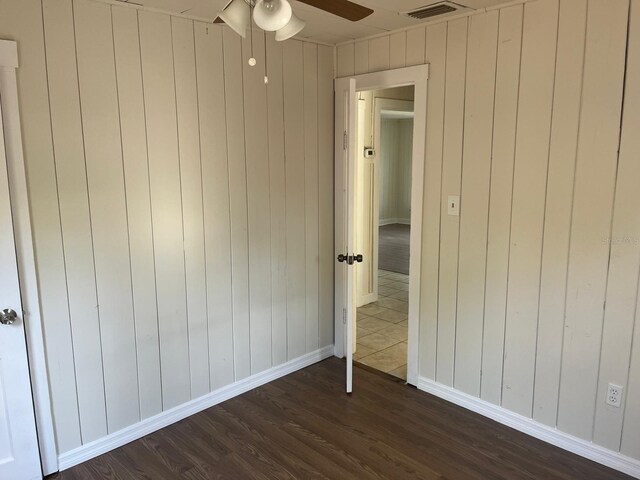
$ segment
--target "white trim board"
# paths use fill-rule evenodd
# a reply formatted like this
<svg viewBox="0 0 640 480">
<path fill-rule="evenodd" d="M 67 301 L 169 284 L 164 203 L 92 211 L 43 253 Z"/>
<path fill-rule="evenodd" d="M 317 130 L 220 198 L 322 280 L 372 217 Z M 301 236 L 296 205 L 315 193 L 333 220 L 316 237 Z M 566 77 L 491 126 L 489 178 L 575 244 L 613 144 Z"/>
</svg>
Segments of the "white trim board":
<svg viewBox="0 0 640 480">
<path fill-rule="evenodd" d="M 334 349 L 333 344 L 304 355 L 272 368 L 216 390 L 207 394 L 137 423 L 92 442 L 60 455 L 58 459 L 60 471 L 67 469 L 131 442 L 183 419 L 265 384 L 325 359 L 333 355 Z"/>
<path fill-rule="evenodd" d="M 598 463 L 640 479 L 640 461 L 597 445 L 589 441 L 578 438 L 524 416 L 515 413 L 503 408 L 457 390 L 443 385 L 423 377 L 419 377 L 417 387 L 418 389 L 443 399 L 543 441 Z"/>
<path fill-rule="evenodd" d="M 390 218 L 388 219 L 380 219 L 378 223 L 379 226 L 383 226 L 393 224 L 401 224 L 408 225 L 412 224 L 410 219 L 402 218 Z"/>
</svg>

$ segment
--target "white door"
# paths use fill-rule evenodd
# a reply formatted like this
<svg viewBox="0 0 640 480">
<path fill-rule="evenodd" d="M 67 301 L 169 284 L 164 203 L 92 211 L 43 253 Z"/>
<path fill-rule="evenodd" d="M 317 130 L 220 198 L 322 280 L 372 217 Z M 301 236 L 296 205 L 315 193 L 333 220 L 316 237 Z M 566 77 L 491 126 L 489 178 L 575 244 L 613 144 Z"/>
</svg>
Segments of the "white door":
<svg viewBox="0 0 640 480">
<path fill-rule="evenodd" d="M 355 173 L 356 125 L 356 79 L 338 79 L 336 83 L 335 105 L 336 151 L 335 213 L 336 253 L 337 266 L 335 270 L 336 300 L 336 316 L 343 319 L 342 328 L 336 330 L 336 356 L 346 357 L 346 393 L 352 393 L 353 353 L 353 337 L 355 325 L 354 282 L 354 264 L 356 260 L 355 245 Z"/>
<path fill-rule="evenodd" d="M 2 228 L 0 235 L 0 264 L 2 268 L 0 275 L 0 479 L 27 480 L 42 478 L 34 414 L 24 326 L 22 319 L 22 311 L 9 191 L 4 133 L 4 127 L 2 123 L 2 106 L 0 101 L 0 224 Z"/>
</svg>

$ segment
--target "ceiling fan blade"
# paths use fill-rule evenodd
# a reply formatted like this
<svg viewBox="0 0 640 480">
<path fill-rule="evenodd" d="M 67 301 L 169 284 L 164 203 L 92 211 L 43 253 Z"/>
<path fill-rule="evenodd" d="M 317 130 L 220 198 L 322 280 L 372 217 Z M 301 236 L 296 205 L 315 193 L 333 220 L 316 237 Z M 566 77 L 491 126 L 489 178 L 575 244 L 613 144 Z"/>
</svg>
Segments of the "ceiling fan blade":
<svg viewBox="0 0 640 480">
<path fill-rule="evenodd" d="M 354 22 L 361 20 L 372 14 L 374 10 L 360 5 L 347 0 L 297 0 L 300 2 Z"/>
</svg>

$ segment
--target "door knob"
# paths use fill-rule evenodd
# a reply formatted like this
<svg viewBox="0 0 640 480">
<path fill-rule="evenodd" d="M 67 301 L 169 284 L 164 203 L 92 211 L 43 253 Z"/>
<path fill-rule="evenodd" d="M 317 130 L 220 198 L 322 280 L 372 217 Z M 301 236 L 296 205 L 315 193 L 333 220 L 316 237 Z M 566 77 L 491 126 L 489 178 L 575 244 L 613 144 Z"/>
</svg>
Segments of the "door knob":
<svg viewBox="0 0 640 480">
<path fill-rule="evenodd" d="M 10 325 L 14 323 L 17 319 L 18 317 L 16 312 L 12 309 L 3 309 L 0 313 L 0 324 L 6 325 Z"/>
</svg>

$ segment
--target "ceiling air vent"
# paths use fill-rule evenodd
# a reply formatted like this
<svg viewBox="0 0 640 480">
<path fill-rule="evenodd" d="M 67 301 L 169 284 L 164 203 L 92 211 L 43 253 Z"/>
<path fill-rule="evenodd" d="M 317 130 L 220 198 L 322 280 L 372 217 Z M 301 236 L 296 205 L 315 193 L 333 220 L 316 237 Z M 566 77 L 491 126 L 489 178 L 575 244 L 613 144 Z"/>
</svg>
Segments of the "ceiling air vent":
<svg viewBox="0 0 640 480">
<path fill-rule="evenodd" d="M 438 16 L 449 14 L 456 12 L 460 12 L 468 10 L 468 8 L 452 2 L 443 1 L 437 3 L 416 9 L 405 13 L 406 15 L 416 19 L 423 20 Z"/>
</svg>

